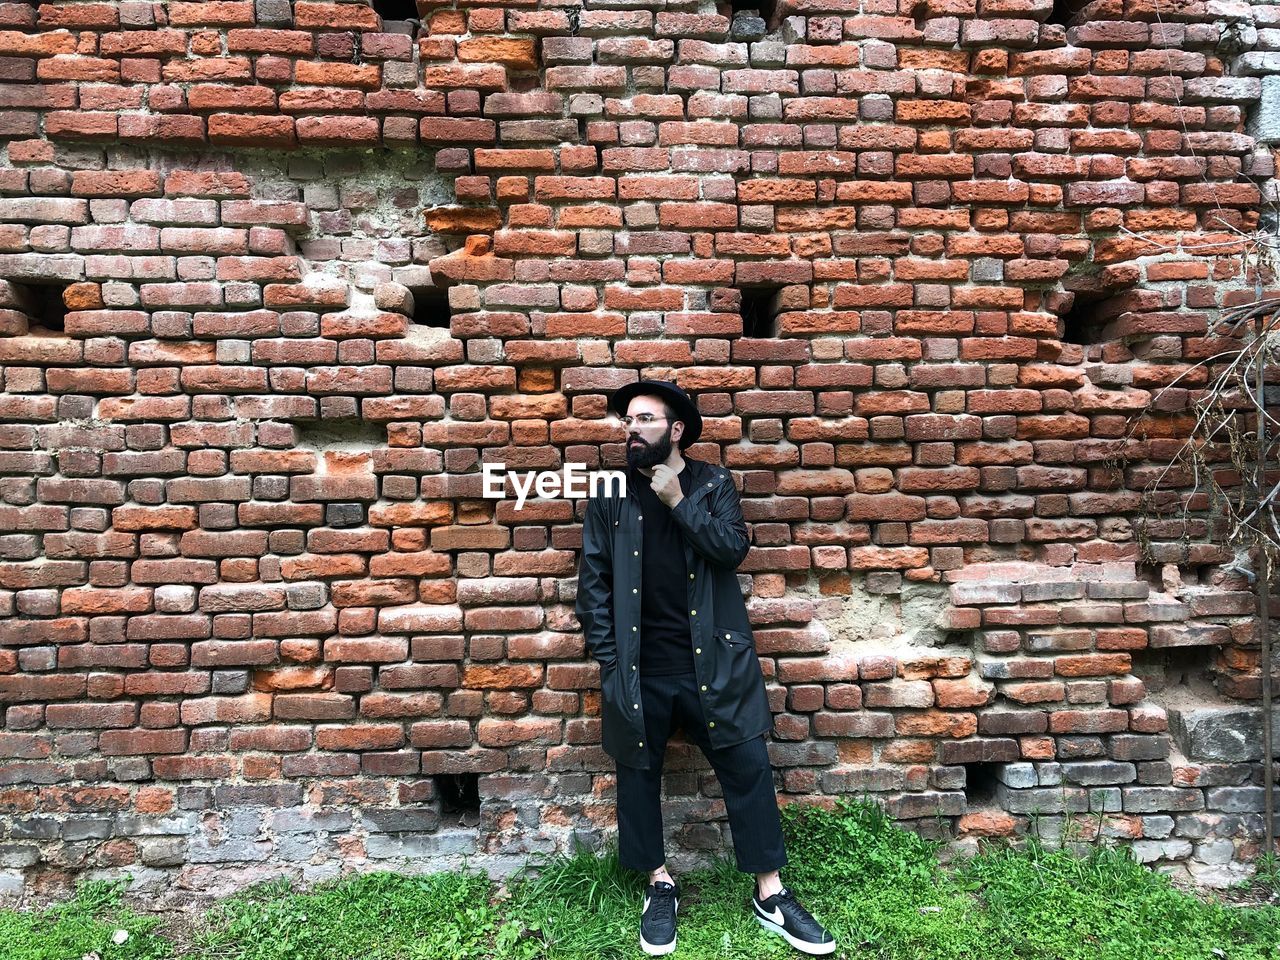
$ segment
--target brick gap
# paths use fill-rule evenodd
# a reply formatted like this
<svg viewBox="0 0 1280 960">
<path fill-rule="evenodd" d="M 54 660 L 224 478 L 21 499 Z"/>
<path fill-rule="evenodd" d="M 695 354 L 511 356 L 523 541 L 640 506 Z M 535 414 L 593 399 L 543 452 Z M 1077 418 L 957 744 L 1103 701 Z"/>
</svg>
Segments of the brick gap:
<svg viewBox="0 0 1280 960">
<path fill-rule="evenodd" d="M 333 449 L 352 449 L 385 446 L 387 442 L 385 425 L 379 422 L 369 421 L 357 416 L 298 420 L 292 422 L 295 432 L 295 446 L 318 450 Z"/>
<path fill-rule="evenodd" d="M 964 791 L 967 807 L 971 809 L 988 806 L 995 804 L 999 769 L 1004 765 L 994 762 L 974 762 L 963 764 L 965 775 Z"/>
<path fill-rule="evenodd" d="M 1183 647 L 1149 648 L 1131 651 L 1131 673 L 1143 682 L 1151 696 L 1161 703 L 1195 700 L 1202 703 L 1214 703 L 1220 699 L 1215 686 L 1213 662 L 1216 646 L 1189 646 Z"/>
<path fill-rule="evenodd" d="M 731 23 L 740 19 L 747 20 L 754 17 L 764 21 L 766 33 L 777 25 L 777 17 L 778 13 L 776 0 L 729 0 L 731 15 Z M 735 29 L 731 26 L 731 32 L 735 34 L 742 28 Z M 754 37 L 743 37 L 748 40 Z"/>
<path fill-rule="evenodd" d="M 373 7 L 375 11 L 384 21 L 384 29 L 387 21 L 398 22 L 411 21 L 417 21 L 421 19 L 417 6 L 416 0 L 373 0 Z"/>
<path fill-rule="evenodd" d="M 1070 26 L 1078 14 L 1089 4 L 1092 0 L 1055 0 L 1052 11 L 1045 22 L 1066 26 Z"/>
<path fill-rule="evenodd" d="M 1106 297 L 1101 294 L 1089 294 L 1082 291 L 1076 291 L 1071 306 L 1061 318 L 1064 325 L 1063 342 L 1084 346 L 1089 346 L 1100 342 L 1101 332 L 1106 321 L 1099 315 L 1098 307 Z"/>
<path fill-rule="evenodd" d="M 929 18 L 929 7 L 928 0 L 918 0 L 911 9 L 910 13 L 913 18 L 916 30 L 924 31 L 926 23 Z"/>
<path fill-rule="evenodd" d="M 1147 582 L 1153 591 L 1166 592 L 1162 573 L 1164 564 L 1148 560 L 1140 560 L 1135 566 L 1136 580 Z"/>
<path fill-rule="evenodd" d="M 781 311 L 780 295 L 783 285 L 773 285 L 756 287 L 742 287 L 738 289 L 741 299 L 739 311 L 743 323 L 742 334 L 743 338 L 776 338 L 778 334 L 778 316 Z"/>
<path fill-rule="evenodd" d="M 70 283 L 33 281 L 23 284 L 10 281 L 10 285 L 19 311 L 26 314 L 30 328 L 47 333 L 65 335 L 65 318 L 67 311 L 64 294 Z"/>
<path fill-rule="evenodd" d="M 441 802 L 441 816 L 457 815 L 461 824 L 468 825 L 478 825 L 480 809 L 479 782 L 479 773 L 444 773 L 433 775 L 432 779 Z"/>
<path fill-rule="evenodd" d="M 436 287 L 410 287 L 414 302 L 411 322 L 419 326 L 438 328 L 448 331 L 451 326 L 451 309 L 446 288 Z"/>
</svg>

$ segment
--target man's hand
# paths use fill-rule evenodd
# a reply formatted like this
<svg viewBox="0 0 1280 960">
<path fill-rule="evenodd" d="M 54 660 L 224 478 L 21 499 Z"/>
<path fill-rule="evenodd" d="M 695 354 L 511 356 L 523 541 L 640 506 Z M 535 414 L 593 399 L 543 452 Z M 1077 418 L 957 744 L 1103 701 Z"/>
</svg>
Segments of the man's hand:
<svg viewBox="0 0 1280 960">
<path fill-rule="evenodd" d="M 684 498 L 677 472 L 668 465 L 664 463 L 655 466 L 651 479 L 651 488 L 661 501 L 670 509 L 674 509 Z"/>
</svg>

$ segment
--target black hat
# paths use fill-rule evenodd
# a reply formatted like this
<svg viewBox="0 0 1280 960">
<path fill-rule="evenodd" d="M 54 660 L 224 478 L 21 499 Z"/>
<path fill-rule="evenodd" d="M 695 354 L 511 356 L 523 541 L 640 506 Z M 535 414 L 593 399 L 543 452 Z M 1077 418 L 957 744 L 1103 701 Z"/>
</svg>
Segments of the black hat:
<svg viewBox="0 0 1280 960">
<path fill-rule="evenodd" d="M 610 406 L 618 416 L 625 416 L 631 399 L 638 395 L 658 395 L 675 410 L 675 418 L 686 425 L 678 444 L 682 451 L 697 440 L 702 430 L 702 419 L 694 403 L 685 391 L 673 382 L 662 380 L 640 380 L 618 389 L 610 398 Z"/>
</svg>

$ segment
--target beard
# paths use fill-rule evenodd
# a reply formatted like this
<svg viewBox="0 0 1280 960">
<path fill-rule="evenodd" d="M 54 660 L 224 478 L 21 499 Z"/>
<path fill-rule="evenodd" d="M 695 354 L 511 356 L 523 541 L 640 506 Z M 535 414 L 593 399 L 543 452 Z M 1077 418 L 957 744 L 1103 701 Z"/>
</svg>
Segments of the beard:
<svg viewBox="0 0 1280 960">
<path fill-rule="evenodd" d="M 672 451 L 673 447 L 671 440 L 671 426 L 669 425 L 666 431 L 651 444 L 640 438 L 628 438 L 627 449 L 627 458 L 629 465 L 638 468 L 650 468 L 667 460 Z M 632 440 L 638 439 L 641 445 L 633 446 Z"/>
</svg>

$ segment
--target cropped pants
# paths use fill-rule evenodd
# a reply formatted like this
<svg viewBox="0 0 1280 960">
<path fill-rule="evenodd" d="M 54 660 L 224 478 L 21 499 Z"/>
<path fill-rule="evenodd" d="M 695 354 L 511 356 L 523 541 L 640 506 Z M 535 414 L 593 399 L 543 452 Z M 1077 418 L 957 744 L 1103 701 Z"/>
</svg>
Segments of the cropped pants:
<svg viewBox="0 0 1280 960">
<path fill-rule="evenodd" d="M 739 870 L 757 874 L 778 869 L 787 862 L 769 755 L 763 735 L 720 750 L 710 744 L 695 675 L 640 675 L 644 715 L 646 748 L 651 766 L 646 770 L 617 764 L 617 806 L 620 863 L 623 867 L 648 872 L 666 863 L 660 794 L 662 771 L 668 739 L 678 725 L 700 749 L 715 771 L 725 803 Z"/>
</svg>

